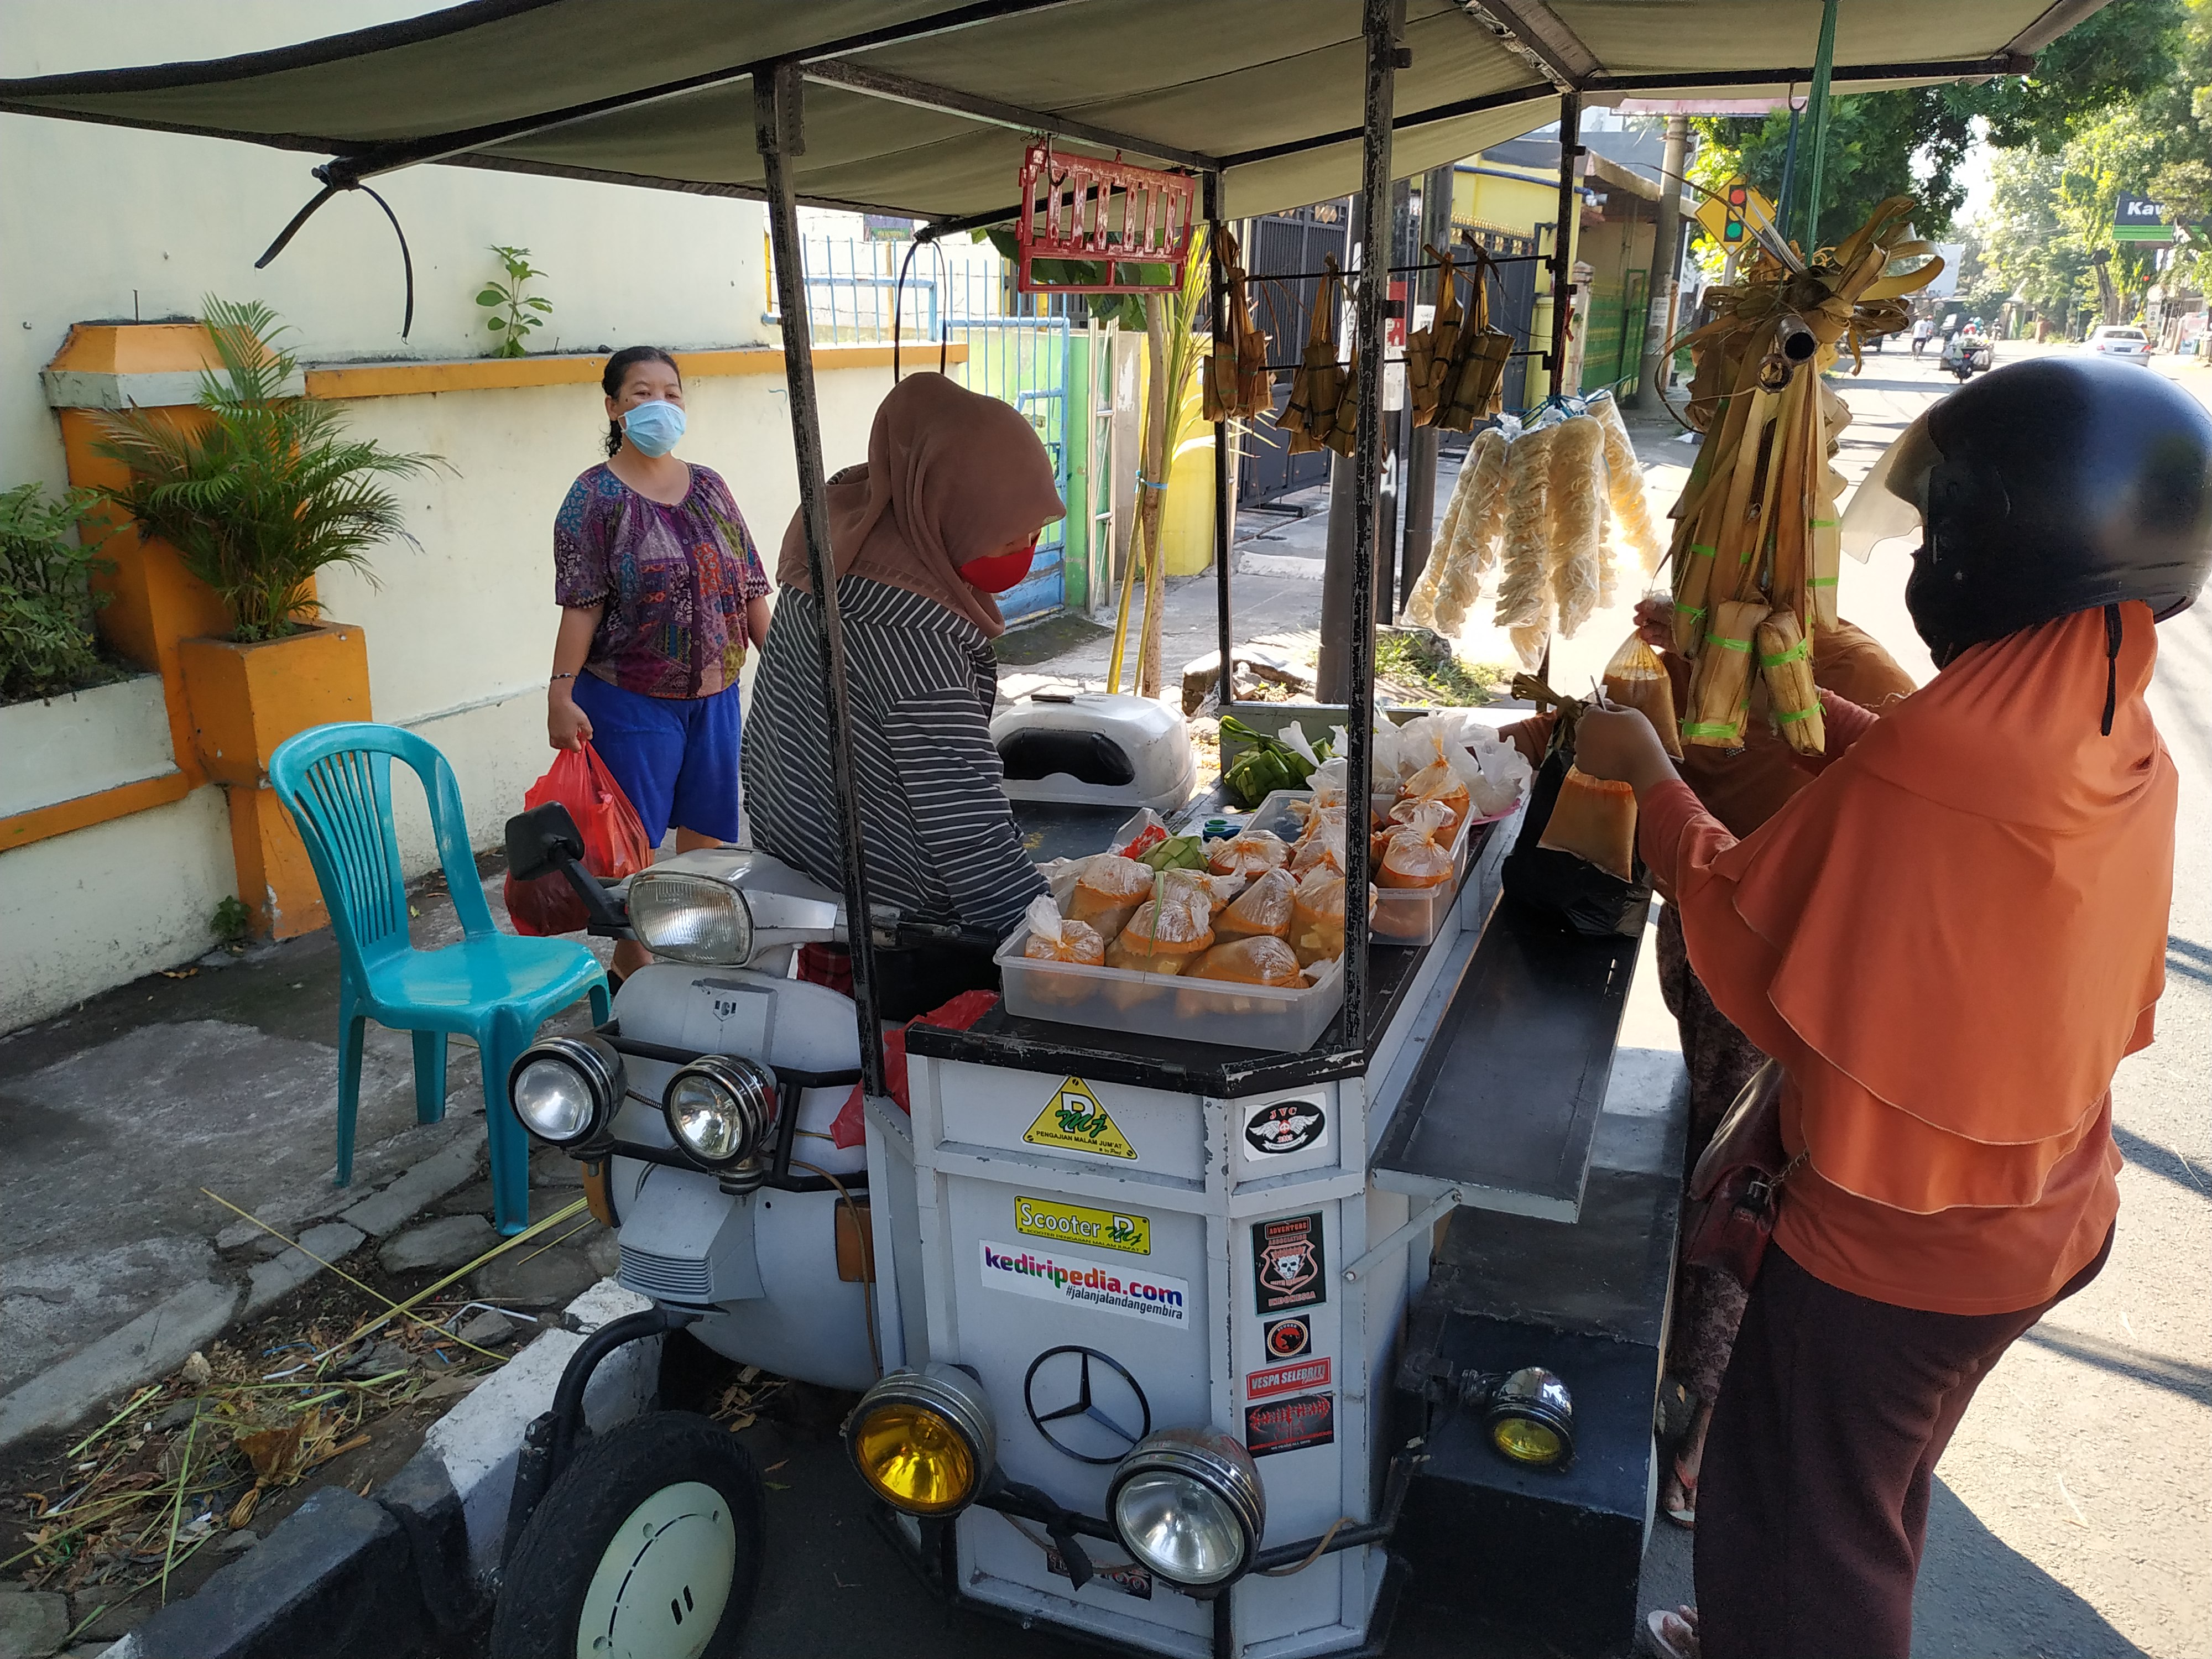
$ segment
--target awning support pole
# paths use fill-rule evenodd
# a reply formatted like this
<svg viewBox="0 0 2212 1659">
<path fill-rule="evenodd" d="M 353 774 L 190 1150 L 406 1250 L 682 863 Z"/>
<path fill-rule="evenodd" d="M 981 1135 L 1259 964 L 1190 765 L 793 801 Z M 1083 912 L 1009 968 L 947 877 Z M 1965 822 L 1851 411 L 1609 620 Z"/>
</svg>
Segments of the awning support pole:
<svg viewBox="0 0 2212 1659">
<path fill-rule="evenodd" d="M 1217 592 L 1218 665 L 1217 699 L 1219 712 L 1229 713 L 1234 704 L 1231 559 L 1231 495 L 1236 481 L 1231 454 L 1235 423 L 1224 420 L 1214 422 L 1214 562 Z M 1230 334 L 1228 277 L 1223 257 L 1224 180 L 1218 170 L 1209 170 L 1202 176 L 1203 210 L 1212 240 L 1211 267 L 1212 340 L 1217 352 L 1226 339 L 1232 356 L 1237 344 Z M 1215 365 L 1217 384 L 1224 381 L 1221 366 Z M 1226 374 L 1233 383 L 1233 363 Z"/>
<path fill-rule="evenodd" d="M 878 1098 L 887 1094 L 860 836 L 861 819 L 853 760 L 852 725 L 840 607 L 830 549 L 818 406 L 811 358 L 810 320 L 789 158 L 803 153 L 803 85 L 798 64 L 787 62 L 753 76 L 757 143 L 763 161 L 769 222 L 783 340 L 787 385 L 810 585 L 823 612 L 822 672 L 830 734 L 830 765 L 842 853 L 842 884 L 847 912 L 853 994 L 859 1031 L 863 1091 Z"/>
<path fill-rule="evenodd" d="M 1346 658 L 1349 697 L 1346 809 L 1343 1042 L 1367 1053 L 1369 838 L 1365 827 L 1372 772 L 1370 750 L 1374 705 L 1374 623 L 1382 441 L 1382 403 L 1389 284 L 1389 239 L 1392 119 L 1404 21 L 1403 0 L 1364 0 L 1364 29 L 1367 47 L 1361 185 L 1364 234 L 1356 298 L 1354 332 L 1358 357 L 1354 492 L 1354 553 Z"/>
<path fill-rule="evenodd" d="M 1576 165 L 1582 153 L 1579 139 L 1580 94 L 1571 90 L 1561 96 L 1559 122 L 1560 155 L 1553 269 L 1553 304 L 1550 349 L 1546 360 L 1551 396 L 1568 395 L 1579 389 L 1567 385 L 1568 349 L 1575 285 L 1571 279 L 1578 201 L 1576 186 Z"/>
</svg>

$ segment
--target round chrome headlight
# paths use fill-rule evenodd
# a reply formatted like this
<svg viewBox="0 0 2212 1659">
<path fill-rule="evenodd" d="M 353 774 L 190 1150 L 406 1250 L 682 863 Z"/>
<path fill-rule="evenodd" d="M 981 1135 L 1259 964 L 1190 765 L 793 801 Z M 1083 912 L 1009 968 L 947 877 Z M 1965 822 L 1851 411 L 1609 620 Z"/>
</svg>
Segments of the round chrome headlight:
<svg viewBox="0 0 2212 1659">
<path fill-rule="evenodd" d="M 542 1039 L 520 1054 L 509 1073 L 509 1099 L 517 1115 L 529 1133 L 556 1146 L 569 1146 L 588 1139 L 607 1125 L 626 1093 L 623 1059 L 611 1045 L 599 1037 L 562 1036 Z"/>
<path fill-rule="evenodd" d="M 922 1370 L 900 1370 L 885 1376 L 866 1393 L 845 1425 L 846 1443 L 855 1467 L 871 1489 L 895 1509 L 916 1516 L 946 1516 L 965 1507 L 981 1489 L 995 1463 L 995 1423 L 988 1396 L 976 1379 L 955 1365 L 936 1361 Z"/>
<path fill-rule="evenodd" d="M 1188 1589 L 1204 1589 L 1229 1583 L 1249 1569 L 1265 1528 L 1265 1501 L 1255 1466 L 1244 1447 L 1217 1429 L 1170 1428 L 1149 1435 L 1120 1463 L 1109 1484 L 1107 1507 L 1119 1540 L 1136 1559 L 1159 1577 Z"/>
<path fill-rule="evenodd" d="M 741 890 L 726 883 L 681 872 L 658 872 L 647 869 L 632 878 L 628 891 L 628 914 L 633 930 L 649 951 L 673 960 L 701 965 L 744 965 L 750 957 L 754 930 L 750 907 Z"/>
<path fill-rule="evenodd" d="M 764 1148 L 776 1109 L 775 1082 L 772 1072 L 755 1061 L 734 1056 L 708 1054 L 685 1065 L 673 1074 L 664 1094 L 664 1115 L 672 1138 L 692 1159 L 714 1170 L 726 1170 L 756 1156 Z"/>
<path fill-rule="evenodd" d="M 1494 1390 L 1485 1409 L 1485 1427 L 1495 1449 L 1513 1462 L 1536 1466 L 1551 1466 L 1565 1462 L 1572 1454 L 1572 1401 L 1568 1388 L 1554 1373 L 1532 1365 L 1510 1373 Z"/>
</svg>

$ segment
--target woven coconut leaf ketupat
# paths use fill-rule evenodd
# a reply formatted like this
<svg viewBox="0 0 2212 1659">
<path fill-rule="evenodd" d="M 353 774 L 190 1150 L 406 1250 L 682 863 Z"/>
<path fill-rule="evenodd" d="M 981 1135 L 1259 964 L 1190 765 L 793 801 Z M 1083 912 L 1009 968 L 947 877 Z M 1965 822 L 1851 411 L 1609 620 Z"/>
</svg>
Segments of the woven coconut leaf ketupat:
<svg viewBox="0 0 2212 1659">
<path fill-rule="evenodd" d="M 1310 453 L 1324 447 L 1335 426 L 1337 409 L 1345 391 L 1344 370 L 1337 361 L 1333 333 L 1343 277 L 1335 258 L 1325 255 L 1326 275 L 1317 292 L 1309 331 L 1298 368 L 1295 371 L 1291 397 L 1275 422 L 1288 435 L 1290 453 Z"/>
<path fill-rule="evenodd" d="M 1224 276 L 1225 315 L 1215 319 L 1212 353 L 1205 364 L 1204 418 L 1210 422 L 1235 418 L 1250 419 L 1273 410 L 1273 375 L 1266 366 L 1270 338 L 1255 325 L 1249 304 L 1248 272 L 1241 266 L 1239 246 L 1235 234 L 1225 226 L 1216 227 L 1214 254 Z"/>
</svg>

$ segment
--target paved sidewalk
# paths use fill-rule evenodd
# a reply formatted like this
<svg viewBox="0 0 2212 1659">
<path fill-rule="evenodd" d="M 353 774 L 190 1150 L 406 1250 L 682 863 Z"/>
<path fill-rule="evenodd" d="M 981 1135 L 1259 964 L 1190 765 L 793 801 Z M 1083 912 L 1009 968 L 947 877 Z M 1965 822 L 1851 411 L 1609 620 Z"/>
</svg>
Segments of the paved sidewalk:
<svg viewBox="0 0 2212 1659">
<path fill-rule="evenodd" d="M 70 1012 L 0 1039 L 0 1443 L 80 1420 L 112 1395 L 171 1370 L 231 1322 L 257 1312 L 310 1277 L 316 1265 L 207 1195 L 211 1191 L 335 1261 L 441 1201 L 489 1216 L 477 1054 L 463 1039 L 450 1044 L 447 1115 L 436 1125 L 416 1123 L 410 1036 L 368 1026 L 352 1186 L 333 1188 L 338 954 L 327 931 L 231 956 L 216 951 L 179 976 L 155 975 L 89 1000 Z M 459 936 L 442 883 L 433 878 L 412 891 L 416 943 L 438 945 Z M 484 882 L 495 919 L 505 920 L 496 876 Z"/>
</svg>

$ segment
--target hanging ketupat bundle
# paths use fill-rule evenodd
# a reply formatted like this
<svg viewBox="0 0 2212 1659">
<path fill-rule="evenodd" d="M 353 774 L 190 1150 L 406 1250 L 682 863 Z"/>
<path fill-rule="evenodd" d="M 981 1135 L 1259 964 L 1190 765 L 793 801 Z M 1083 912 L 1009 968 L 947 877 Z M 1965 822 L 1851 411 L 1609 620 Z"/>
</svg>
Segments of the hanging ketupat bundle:
<svg viewBox="0 0 2212 1659">
<path fill-rule="evenodd" d="M 1278 428 L 1290 434 L 1289 452 L 1293 454 L 1315 452 L 1327 446 L 1335 428 L 1338 407 L 1346 392 L 1345 372 L 1337 361 L 1332 332 L 1343 277 L 1334 255 L 1325 256 L 1326 275 L 1316 295 L 1308 338 L 1293 381 L 1291 398 L 1276 419 Z"/>
<path fill-rule="evenodd" d="M 1769 694 L 1774 720 L 1792 748 L 1804 754 L 1820 754 L 1824 748 L 1824 720 L 1811 663 L 1811 641 L 1801 632 L 1796 617 L 1788 611 L 1777 608 L 1757 627 L 1755 640 L 1759 669 Z"/>
<path fill-rule="evenodd" d="M 1689 419 L 1707 438 L 1674 512 L 1673 549 L 1678 647 L 1695 659 L 1685 740 L 1732 746 L 1740 740 L 1750 686 L 1746 608 L 1788 615 L 1802 642 L 1819 626 L 1833 625 L 1839 539 L 1836 501 L 1842 483 L 1829 465 L 1837 398 L 1819 378 L 1847 345 L 1858 362 L 1862 340 L 1900 331 L 1910 319 L 1904 296 L 1929 283 L 1942 268 L 1929 243 L 1906 239 L 1911 198 L 1887 199 L 1850 239 L 1804 263 L 1762 245 L 1753 250 L 1738 284 L 1709 291 L 1716 319 L 1686 338 L 1695 363 Z M 1784 724 L 1791 743 L 1804 752 L 1820 752 L 1824 736 L 1815 714 Z M 1931 256 L 1905 276 L 1885 275 L 1893 260 Z"/>
<path fill-rule="evenodd" d="M 1690 690 L 1690 708 L 1680 732 L 1683 743 L 1730 749 L 1740 747 L 1749 693 L 1754 637 L 1759 624 L 1769 616 L 1769 607 L 1756 601 L 1722 601 L 1717 605 Z"/>
<path fill-rule="evenodd" d="M 1270 339 L 1255 324 L 1249 303 L 1247 271 L 1240 265 L 1237 236 L 1225 226 L 1216 227 L 1214 256 L 1225 276 L 1226 315 L 1215 317 L 1212 349 L 1204 369 L 1204 418 L 1210 422 L 1235 418 L 1250 419 L 1273 410 L 1273 377 L 1266 364 Z"/>
<path fill-rule="evenodd" d="M 1441 405 L 1463 319 L 1463 313 L 1457 295 L 1455 264 L 1450 254 L 1428 244 L 1425 250 L 1438 264 L 1437 299 L 1432 324 L 1409 335 L 1407 353 L 1407 393 L 1414 426 L 1426 426 L 1434 420 Z"/>
<path fill-rule="evenodd" d="M 1442 429 L 1471 431 L 1477 422 L 1498 410 L 1503 374 L 1512 352 L 1515 336 L 1489 325 L 1488 280 L 1492 263 L 1486 251 L 1470 239 L 1469 246 L 1474 257 L 1473 305 L 1458 331 L 1433 423 Z"/>
</svg>

